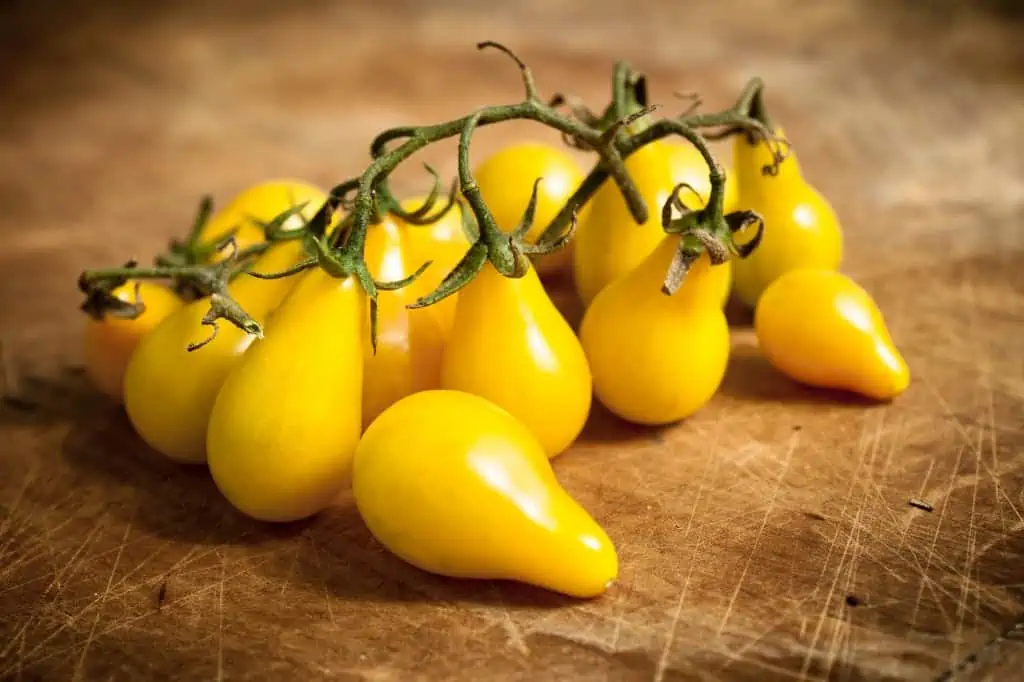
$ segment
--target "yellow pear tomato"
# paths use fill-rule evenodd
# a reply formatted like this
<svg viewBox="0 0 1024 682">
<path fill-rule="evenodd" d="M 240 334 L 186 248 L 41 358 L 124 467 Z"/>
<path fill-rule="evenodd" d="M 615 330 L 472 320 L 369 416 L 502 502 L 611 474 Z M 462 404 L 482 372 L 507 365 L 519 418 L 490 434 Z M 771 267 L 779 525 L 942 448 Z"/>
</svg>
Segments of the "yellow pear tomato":
<svg viewBox="0 0 1024 682">
<path fill-rule="evenodd" d="M 473 172 L 479 186 L 481 195 L 501 229 L 507 232 L 515 230 L 528 205 L 535 183 L 539 178 L 535 218 L 525 240 L 534 244 L 549 223 L 558 213 L 586 177 L 579 165 L 569 153 L 554 146 L 535 141 L 527 141 L 508 145 L 485 159 Z M 573 241 L 558 251 L 533 258 L 540 277 L 569 272 Z M 577 216 L 577 224 L 581 226 L 586 207 Z"/>
<path fill-rule="evenodd" d="M 336 279 L 318 267 L 302 275 L 292 291 L 268 319 L 263 338 L 253 343 L 222 384 L 210 414 L 206 442 L 210 471 L 217 486 L 231 504 L 247 515 L 262 521 L 285 522 L 308 517 L 328 507 L 349 481 L 351 463 L 362 429 L 362 367 L 366 325 L 366 298 L 355 277 Z"/>
<path fill-rule="evenodd" d="M 733 289 L 740 301 L 753 308 L 764 291 L 776 278 L 791 270 L 802 268 L 838 269 L 842 261 L 843 239 L 841 227 L 833 208 L 824 196 L 805 179 L 795 154 L 790 151 L 788 157 L 779 164 L 777 175 L 762 174 L 762 168 L 773 163 L 772 147 L 760 138 L 754 144 L 744 135 L 737 135 L 734 142 L 734 163 L 738 191 L 737 204 L 739 208 L 757 212 L 764 220 L 763 236 L 760 243 L 750 256 L 733 263 Z M 756 226 L 750 226 L 736 235 L 737 243 L 744 243 L 754 236 Z M 783 130 L 776 128 L 776 135 L 783 137 Z"/>
<path fill-rule="evenodd" d="M 647 207 L 648 215 L 646 222 L 641 225 L 634 220 L 616 183 L 610 178 L 606 179 L 590 201 L 587 216 L 574 239 L 573 268 L 576 287 L 584 306 L 588 305 L 600 291 L 612 281 L 636 267 L 657 245 L 664 235 L 660 218 L 663 205 L 668 200 L 675 185 L 666 144 L 657 140 L 637 150 L 625 159 L 625 166 Z"/>
<path fill-rule="evenodd" d="M 618 559 L 612 541 L 589 513 L 572 498 L 556 479 L 543 447 L 521 422 L 486 399 L 458 391 L 430 390 L 404 398 L 385 410 L 365 432 L 354 457 L 352 487 L 358 511 L 375 537 L 395 555 L 424 570 L 456 578 L 516 580 L 575 597 L 588 598 L 603 594 L 618 576 Z"/>
<path fill-rule="evenodd" d="M 567 449 L 580 433 L 588 417 L 592 398 L 591 376 L 584 352 L 572 328 L 549 298 L 533 268 L 520 278 L 506 278 L 487 262 L 475 278 L 461 290 L 456 310 L 455 323 L 442 360 L 441 387 L 476 394 L 494 402 L 520 420 L 534 433 L 549 456 L 553 457 Z"/>
<path fill-rule="evenodd" d="M 200 323 L 210 307 L 210 299 L 202 298 L 188 304 L 166 318 L 139 344 L 128 365 L 124 381 L 124 400 L 126 411 L 137 433 L 153 449 L 174 460 L 197 463 L 204 462 L 207 423 L 217 392 L 226 376 L 239 360 L 254 338 L 226 320 L 217 321 L 219 332 L 213 340 L 194 351 L 187 350 L 190 344 L 199 343 L 210 337 L 212 329 Z M 277 306 L 296 282 L 296 277 L 264 280 L 242 274 L 234 278 L 228 288 L 229 295 L 251 316 L 260 323 Z M 299 240 L 276 243 L 252 265 L 251 270 L 262 273 L 281 272 L 305 259 L 307 254 Z"/>
<path fill-rule="evenodd" d="M 130 280 L 110 292 L 119 299 L 130 304 L 136 303 L 136 285 L 143 308 L 142 313 L 133 319 L 118 317 L 108 313 L 98 320 L 90 316 L 86 320 L 83 336 L 83 351 L 86 375 L 101 392 L 118 401 L 122 400 L 124 375 L 132 354 L 141 340 L 153 330 L 164 319 L 182 306 L 182 301 L 173 291 L 155 282 Z"/>
<path fill-rule="evenodd" d="M 303 180 L 285 178 L 268 180 L 249 186 L 236 195 L 220 209 L 215 211 L 200 231 L 197 241 L 204 244 L 219 241 L 234 229 L 236 242 L 240 248 L 261 242 L 265 236 L 262 224 L 268 223 L 287 209 L 305 204 L 297 214 L 290 217 L 283 225 L 284 230 L 297 228 L 313 217 L 327 199 L 327 192 Z M 210 261 L 217 261 L 225 256 L 227 252 L 221 251 L 214 254 Z"/>
<path fill-rule="evenodd" d="M 405 287 L 389 291 L 378 291 L 378 320 L 376 353 L 368 342 L 364 349 L 363 422 L 366 426 L 384 409 L 397 400 L 412 393 L 440 386 L 440 368 L 445 339 L 445 330 L 433 306 L 411 310 L 405 307 L 429 291 L 422 277 Z M 411 260 L 404 241 L 409 231 L 402 231 L 392 219 L 387 217 L 381 222 L 370 226 L 367 233 L 364 255 L 370 273 L 379 281 L 398 281 L 415 272 L 421 263 Z M 420 228 L 408 225 L 408 230 Z"/>
<path fill-rule="evenodd" d="M 846 275 L 830 269 L 798 269 L 782 274 L 765 290 L 756 307 L 754 325 L 760 348 L 772 365 L 794 380 L 812 386 L 851 391 L 875 400 L 888 400 L 901 394 L 909 385 L 910 373 L 906 363 L 894 344 L 878 306 L 866 291 Z"/>
<path fill-rule="evenodd" d="M 470 243 L 462 227 L 461 209 L 456 205 L 439 218 L 425 225 L 410 224 L 391 214 L 385 216 L 382 220 L 398 227 L 402 235 L 404 258 L 409 269 L 408 274 L 414 272 L 424 263 L 430 261 L 431 265 L 417 281 L 417 297 L 433 291 L 461 260 L 469 248 Z M 456 293 L 425 309 L 439 319 L 444 339 L 449 336 L 453 323 L 458 294 Z M 415 197 L 402 201 L 402 208 L 407 212 L 412 212 L 424 206 L 425 197 Z M 439 204 L 428 213 L 428 217 L 436 217 L 443 205 Z"/>
<path fill-rule="evenodd" d="M 721 266 L 712 266 L 705 253 L 692 266 L 681 288 L 672 297 L 661 292 L 661 286 L 680 240 L 679 235 L 667 235 L 653 252 L 631 272 L 616 280 L 599 293 L 585 313 L 580 327 L 580 337 L 593 373 L 594 391 L 599 401 L 621 418 L 637 424 L 657 425 L 675 422 L 691 415 L 704 406 L 718 389 L 725 374 L 730 348 L 728 324 L 717 297 L 724 275 Z"/>
</svg>

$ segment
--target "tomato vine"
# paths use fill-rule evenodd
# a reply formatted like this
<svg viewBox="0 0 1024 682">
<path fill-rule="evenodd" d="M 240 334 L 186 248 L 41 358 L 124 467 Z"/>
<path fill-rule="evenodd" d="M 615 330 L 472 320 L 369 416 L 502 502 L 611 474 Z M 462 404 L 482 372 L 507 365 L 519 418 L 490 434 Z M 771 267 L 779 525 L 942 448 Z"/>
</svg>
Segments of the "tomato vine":
<svg viewBox="0 0 1024 682">
<path fill-rule="evenodd" d="M 769 126 L 761 99 L 764 83 L 757 77 L 749 81 L 732 107 L 712 113 L 697 113 L 697 100 L 680 116 L 648 121 L 658 106 L 648 106 L 646 78 L 623 62 L 614 64 L 611 101 L 599 116 L 576 99 L 559 93 L 543 101 L 530 68 L 512 51 L 497 42 L 479 42 L 477 49 L 498 49 L 517 64 L 525 95 L 519 103 L 485 106 L 463 117 L 431 125 L 396 127 L 379 133 L 370 145 L 371 162 L 361 174 L 336 185 L 319 211 L 301 227 L 285 231 L 281 227 L 303 207 L 292 207 L 264 226 L 266 242 L 238 249 L 231 234 L 215 245 L 198 243 L 198 236 L 212 206 L 204 196 L 188 240 L 175 243 L 149 267 L 130 262 L 121 267 L 84 270 L 77 284 L 86 297 L 82 309 L 97 317 L 105 310 L 125 306 L 110 292 L 130 279 L 173 279 L 178 290 L 196 297 L 209 296 L 211 308 L 204 321 L 216 335 L 217 321 L 223 319 L 250 334 L 262 335 L 261 325 L 228 295 L 227 285 L 232 278 L 244 274 L 265 278 L 287 277 L 316 266 L 339 278 L 355 276 L 370 301 L 371 339 L 376 346 L 377 291 L 406 287 L 432 264 L 428 262 L 407 278 L 389 283 L 373 279 L 363 258 L 367 229 L 389 211 L 414 224 L 427 224 L 457 206 L 473 242 L 463 258 L 434 290 L 408 307 L 430 306 L 466 286 L 488 261 L 505 277 L 520 277 L 527 271 L 530 255 L 549 253 L 563 247 L 572 237 L 578 211 L 609 177 L 616 184 L 636 222 L 645 224 L 650 213 L 625 167 L 623 160 L 647 144 L 676 134 L 697 148 L 709 168 L 710 194 L 706 207 L 690 210 L 679 195 L 686 185 L 679 185 L 659 212 L 664 231 L 681 235 L 679 249 L 664 280 L 663 293 L 672 294 L 679 288 L 691 264 L 704 252 L 713 263 L 722 263 L 732 255 L 744 257 L 757 247 L 763 227 L 759 215 L 750 211 L 723 212 L 725 172 L 707 145 L 708 141 L 740 133 L 770 142 L 776 170 L 788 151 Z M 516 230 L 502 232 L 482 198 L 469 166 L 469 150 L 475 128 L 512 120 L 531 120 L 559 131 L 568 145 L 597 154 L 598 159 L 579 187 L 545 228 L 535 244 L 526 243 L 525 236 L 534 222 L 538 183 Z M 425 205 L 412 213 L 402 210 L 387 184 L 391 172 L 422 148 L 451 137 L 459 137 L 457 178 L 441 211 L 430 213 L 439 198 L 439 178 L 430 167 L 435 184 Z M 302 238 L 311 257 L 284 272 L 268 274 L 247 271 L 253 260 L 275 241 Z M 756 237 L 741 246 L 732 241 L 734 232 L 756 223 Z M 209 265 L 204 259 L 225 248 L 231 255 Z M 328 236 L 328 228 L 340 207 L 347 212 Z"/>
</svg>

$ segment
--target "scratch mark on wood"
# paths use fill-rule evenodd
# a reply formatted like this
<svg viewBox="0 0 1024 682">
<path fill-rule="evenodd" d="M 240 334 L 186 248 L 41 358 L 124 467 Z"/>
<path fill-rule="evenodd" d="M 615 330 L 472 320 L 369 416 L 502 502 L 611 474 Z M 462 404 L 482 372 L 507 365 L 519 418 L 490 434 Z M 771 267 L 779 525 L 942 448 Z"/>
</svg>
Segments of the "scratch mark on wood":
<svg viewBox="0 0 1024 682">
<path fill-rule="evenodd" d="M 653 682 L 661 682 L 666 671 L 669 657 L 687 593 L 704 535 L 702 533 L 693 544 L 688 569 L 679 593 L 673 614 L 670 621 L 665 643 L 658 661 L 653 678 Z M 683 540 L 688 539 L 693 528 L 699 504 L 706 491 L 710 471 L 718 466 L 721 460 L 713 455 L 720 431 L 720 427 L 715 432 L 715 439 L 710 450 L 713 456 L 706 458 L 701 477 L 683 536 Z"/>
<path fill-rule="evenodd" d="M 928 379 L 926 375 L 922 375 L 920 379 L 921 384 L 927 387 L 936 400 L 943 412 L 951 421 L 956 429 L 963 438 L 963 443 L 973 449 L 977 448 L 965 425 L 952 409 L 948 402 Z M 978 451 L 974 454 L 981 454 Z"/>
<path fill-rule="evenodd" d="M 999 472 L 997 423 L 995 418 L 994 399 L 994 391 L 991 385 L 987 385 L 985 412 L 985 425 L 989 437 L 988 442 L 992 460 L 992 472 Z M 999 473 L 993 473 L 991 479 L 994 490 L 994 496 L 997 502 L 995 506 L 997 507 L 1001 530 L 1005 533 L 1007 529 L 1007 524 L 1003 508 L 997 501 L 1003 496 Z"/>
<path fill-rule="evenodd" d="M 796 446 L 799 440 L 798 435 L 794 434 L 790 439 L 784 461 L 781 466 L 772 494 L 753 541 L 745 563 L 718 629 L 718 636 L 721 637 L 724 632 L 727 623 L 733 611 L 744 582 L 757 552 L 770 516 L 775 510 L 779 494 L 782 488 L 785 477 L 788 472 Z"/>
<path fill-rule="evenodd" d="M 324 596 L 328 617 L 333 625 L 337 625 L 333 612 L 331 601 L 331 596 L 327 584 L 315 538 L 311 534 L 308 537 L 316 564 L 318 576 L 320 579 L 322 589 Z"/>
<path fill-rule="evenodd" d="M 299 553 L 301 546 L 297 545 L 292 553 L 291 559 L 288 570 L 288 579 L 282 580 L 279 594 L 283 597 L 287 588 L 291 585 L 298 568 Z"/>
<path fill-rule="evenodd" d="M 224 679 L 223 644 L 224 598 L 224 587 L 226 579 L 226 558 L 222 551 L 220 555 L 221 561 L 221 566 L 218 596 L 218 614 L 217 659 L 216 680 L 220 682 Z"/>
<path fill-rule="evenodd" d="M 934 470 L 935 462 L 935 458 L 930 458 L 928 468 L 923 478 L 918 494 L 918 499 L 924 497 L 930 479 Z M 904 526 L 897 549 L 902 550 L 906 542 L 910 527 L 917 515 L 908 519 Z"/>
<path fill-rule="evenodd" d="M 817 652 L 817 642 L 822 635 L 834 595 L 837 590 L 846 556 L 849 551 L 854 531 L 851 529 L 847 537 L 847 541 L 839 560 L 839 565 L 834 569 L 831 583 L 818 614 L 817 622 L 808 645 L 800 671 L 801 680 L 806 678 Z M 817 597 L 819 584 L 829 570 L 832 555 L 836 552 L 841 532 L 838 524 L 822 566 L 822 570 L 814 589 L 809 599 L 813 601 Z M 853 493 L 861 478 L 863 470 L 866 465 L 866 457 L 862 454 L 857 461 L 857 466 L 850 478 L 850 484 L 844 499 L 843 516 L 850 503 Z"/>
<path fill-rule="evenodd" d="M 56 574 L 51 582 L 44 591 L 44 594 L 49 594 L 55 589 L 59 592 L 62 588 L 62 584 L 66 576 L 71 572 L 75 571 L 79 566 L 79 559 L 84 550 L 91 544 L 97 534 L 103 527 L 106 520 L 105 516 L 101 515 L 95 521 L 92 527 L 83 540 L 60 572 Z"/>
<path fill-rule="evenodd" d="M 0 527 L 0 538 L 7 538 L 0 550 L 0 558 L 5 558 L 11 543 L 13 542 L 13 534 L 11 530 L 21 505 L 24 500 L 25 495 L 35 480 L 38 469 L 38 465 L 31 468 L 25 476 L 17 494 L 13 501 L 7 509 L 7 515 Z"/>
<path fill-rule="evenodd" d="M 969 612 L 968 605 L 975 583 L 971 575 L 971 568 L 974 564 L 976 559 L 977 539 L 976 535 L 977 499 L 980 485 L 976 485 L 971 488 L 971 501 L 968 519 L 968 528 L 965 541 L 966 545 L 963 564 L 960 568 L 960 592 L 958 596 L 955 617 L 957 622 L 953 642 L 953 654 L 954 659 L 959 656 L 961 643 L 963 639 L 965 623 Z M 982 456 L 984 433 L 979 435 L 979 445 L 974 449 L 975 459 L 975 475 L 980 475 L 982 467 Z M 973 284 L 968 280 L 968 284 L 973 295 Z M 969 306 L 969 310 L 974 310 L 974 306 Z"/>
<path fill-rule="evenodd" d="M 103 517 L 102 516 L 95 521 L 93 526 L 69 560 L 59 572 L 55 572 L 53 579 L 44 591 L 44 595 L 49 595 L 55 586 L 59 586 L 62 579 L 72 568 L 77 566 L 78 558 L 86 547 L 90 545 L 98 531 L 102 526 Z M 86 609 L 56 628 L 51 634 L 33 648 L 29 655 L 32 655 L 72 624 L 97 600 L 94 600 Z M 40 614 L 36 612 L 28 616 L 22 624 L 17 634 L 9 641 L 0 655 L 0 659 L 5 658 L 17 637 L 22 636 L 36 620 Z M 0 679 L 10 674 L 9 670 L 0 675 Z"/>
<path fill-rule="evenodd" d="M 156 602 L 157 610 L 162 610 L 163 606 L 166 601 L 167 595 L 167 582 L 165 578 L 161 583 L 157 593 Z"/>
<path fill-rule="evenodd" d="M 25 653 L 27 641 L 27 631 L 22 631 L 20 638 L 19 648 L 17 662 L 17 674 L 19 680 L 23 679 L 24 669 Z"/>
<path fill-rule="evenodd" d="M 216 546 L 211 547 L 200 553 L 197 553 L 199 546 L 197 545 L 192 547 L 178 560 L 167 569 L 167 574 L 180 573 L 185 567 L 219 552 L 219 548 Z"/>
<path fill-rule="evenodd" d="M 55 553 L 50 540 L 53 535 L 76 520 L 71 516 L 52 526 L 48 526 L 45 531 L 35 538 L 35 544 L 43 548 L 32 548 L 36 551 L 27 551 L 15 556 L 14 560 L 7 563 L 0 571 L 0 577 L 11 575 L 24 567 L 45 557 L 52 557 Z M 62 569 L 53 569 L 49 571 L 36 575 L 23 582 L 0 589 L 0 594 L 25 585 L 54 576 Z M 103 556 L 113 552 L 117 549 L 112 549 L 94 556 Z M 4 552 L 0 550 L 0 557 Z"/>
<path fill-rule="evenodd" d="M 855 480 L 859 480 L 862 491 L 848 539 L 847 548 L 842 555 L 837 571 L 837 577 L 845 572 L 844 589 L 847 595 L 845 601 L 849 605 L 849 598 L 853 593 L 863 548 L 861 537 L 866 528 L 864 517 L 869 505 L 869 499 L 879 487 L 874 475 L 874 471 L 884 433 L 885 417 L 884 412 L 878 419 L 872 435 L 861 451 L 861 459 L 864 463 Z M 853 657 L 850 650 L 851 620 L 845 613 L 839 613 L 839 618 L 835 623 L 827 651 L 827 674 L 831 676 L 836 665 L 842 661 Z M 832 601 L 832 593 L 826 598 L 827 603 Z"/>
<path fill-rule="evenodd" d="M 507 608 L 503 610 L 501 623 L 506 634 L 508 643 L 517 651 L 524 656 L 528 656 L 530 652 L 521 631 L 512 618 L 510 613 Z"/>
<path fill-rule="evenodd" d="M 170 543 L 169 539 L 162 542 L 133 567 L 125 572 L 115 584 L 112 589 L 113 594 L 120 595 L 132 591 L 133 587 L 126 585 L 130 578 L 140 572 L 152 559 L 160 554 Z"/>
<path fill-rule="evenodd" d="M 90 648 L 94 640 L 97 626 L 103 612 L 103 607 L 110 592 L 122 555 L 133 525 L 136 509 L 133 509 L 125 528 L 118 551 L 115 557 L 104 591 L 100 596 L 95 611 L 95 615 L 88 635 L 84 644 L 73 675 L 73 680 L 81 680 L 85 669 L 85 662 Z"/>
<path fill-rule="evenodd" d="M 987 641 L 978 648 L 965 656 L 957 663 L 936 677 L 933 682 L 952 682 L 962 673 L 966 672 L 971 668 L 982 658 L 992 653 L 993 649 L 1007 640 L 1015 639 L 1024 632 L 1024 621 L 1020 621 Z"/>
<path fill-rule="evenodd" d="M 937 555 L 936 551 L 943 523 L 952 493 L 959 477 L 956 472 L 960 470 L 966 446 L 962 446 L 958 448 L 957 457 L 952 469 L 953 473 L 950 480 L 947 494 L 943 496 L 942 504 L 925 560 L 925 564 L 922 571 L 922 583 L 915 600 L 910 619 L 911 625 L 915 626 L 920 613 L 920 608 L 924 593 L 926 582 L 931 582 L 927 576 L 933 561 Z M 937 599 L 936 603 L 946 619 L 949 620 Z M 949 629 L 953 630 L 953 622 L 948 622 Z"/>
<path fill-rule="evenodd" d="M 69 618 L 58 628 L 21 657 L 20 662 L 24 665 L 43 663 L 56 657 L 63 657 L 79 648 L 77 644 L 61 648 L 46 650 L 47 645 L 65 629 L 72 626 L 94 606 L 99 600 L 98 596 L 77 614 Z M 114 623 L 97 633 L 96 638 L 103 637 L 126 628 L 144 619 L 152 618 L 152 612 L 147 610 L 140 614 Z M 224 585 L 219 581 L 205 585 L 190 592 L 176 597 L 174 601 L 174 605 L 189 603 Z M 232 580 L 246 573 L 247 569 L 233 572 L 226 576 L 226 580 Z M 0 671 L 0 679 L 4 679 L 9 676 L 13 668 Z M 258 564 L 262 565 L 269 562 L 273 558 L 269 555 Z M 36 658 L 37 654 L 45 651 L 44 655 Z"/>
<path fill-rule="evenodd" d="M 616 596 L 613 607 L 613 613 L 614 623 L 611 637 L 608 648 L 613 653 L 617 652 L 622 630 L 624 623 L 624 618 L 622 614 L 623 603 L 626 599 L 625 594 L 625 590 L 620 590 Z"/>
</svg>

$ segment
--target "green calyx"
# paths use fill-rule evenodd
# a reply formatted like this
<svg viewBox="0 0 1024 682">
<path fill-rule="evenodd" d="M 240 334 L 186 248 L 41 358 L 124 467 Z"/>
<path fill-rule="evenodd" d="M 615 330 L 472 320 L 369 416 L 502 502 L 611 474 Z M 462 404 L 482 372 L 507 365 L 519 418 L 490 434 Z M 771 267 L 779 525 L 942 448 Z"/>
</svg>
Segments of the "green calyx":
<svg viewBox="0 0 1024 682">
<path fill-rule="evenodd" d="M 662 208 L 662 227 L 667 234 L 680 234 L 680 241 L 662 286 L 662 294 L 674 295 L 682 285 L 691 267 L 703 254 L 707 255 L 712 266 L 723 264 L 733 257 L 746 258 L 758 247 L 763 235 L 764 221 L 757 212 L 744 210 L 723 214 L 724 174 L 719 185 L 712 184 L 711 195 L 707 206 L 698 210 L 690 209 L 680 197 L 681 191 L 688 190 L 696 196 L 696 190 L 685 183 L 678 184 Z M 734 234 L 755 223 L 757 227 L 754 237 L 741 245 L 735 241 Z M 678 217 L 673 217 L 674 210 L 679 212 Z"/>
</svg>

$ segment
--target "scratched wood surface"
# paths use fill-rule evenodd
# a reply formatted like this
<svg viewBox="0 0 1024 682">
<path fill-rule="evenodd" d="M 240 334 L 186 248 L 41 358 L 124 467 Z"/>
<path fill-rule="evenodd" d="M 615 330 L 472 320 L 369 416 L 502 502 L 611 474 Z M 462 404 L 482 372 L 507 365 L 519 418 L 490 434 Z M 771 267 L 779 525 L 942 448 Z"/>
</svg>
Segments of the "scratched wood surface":
<svg viewBox="0 0 1024 682">
<path fill-rule="evenodd" d="M 1015 637 L 1024 607 L 1024 152 L 1024 64 L 1019 19 L 991 4 L 970 13 L 951 3 L 760 0 L 756 2 L 520 2 L 502 9 L 469 2 L 378 2 L 163 4 L 156 10 L 129 3 L 8 4 L 0 47 L 0 332 L 5 400 L 0 407 L 0 679 L 506 680 L 1014 679 L 1024 659 Z M 603 103 L 613 59 L 624 58 L 651 74 L 654 99 L 672 106 L 672 90 L 699 90 L 710 108 L 725 105 L 751 74 L 766 78 L 771 109 L 788 127 L 810 178 L 832 198 L 849 234 L 847 268 L 875 294 L 915 374 L 912 388 L 891 406 L 869 406 L 793 386 L 759 360 L 748 328 L 736 327 L 734 358 L 720 395 L 702 413 L 677 427 L 657 432 L 626 427 L 597 410 L 579 444 L 556 462 L 559 479 L 603 523 L 621 551 L 622 580 L 602 599 L 577 604 L 518 586 L 454 582 L 425 575 L 394 559 L 374 543 L 347 501 L 309 523 L 274 529 L 242 519 L 223 502 L 203 472 L 171 466 L 141 445 L 118 410 L 97 397 L 81 376 L 74 279 L 81 268 L 151 254 L 187 224 L 201 192 L 220 198 L 269 175 L 298 175 L 328 185 L 361 169 L 370 136 L 387 126 L 457 117 L 477 105 L 518 98 L 516 74 L 501 57 L 472 50 L 481 39 L 505 40 L 529 61 L 545 94 L 561 89 Z M 511 125 L 479 133 L 478 156 L 519 134 L 555 138 L 537 127 Z M 450 145 L 424 156 L 447 174 L 455 170 Z M 578 316 L 569 294 L 559 291 L 568 316 Z M 401 177 L 408 188 L 423 179 L 411 171 Z"/>
</svg>

